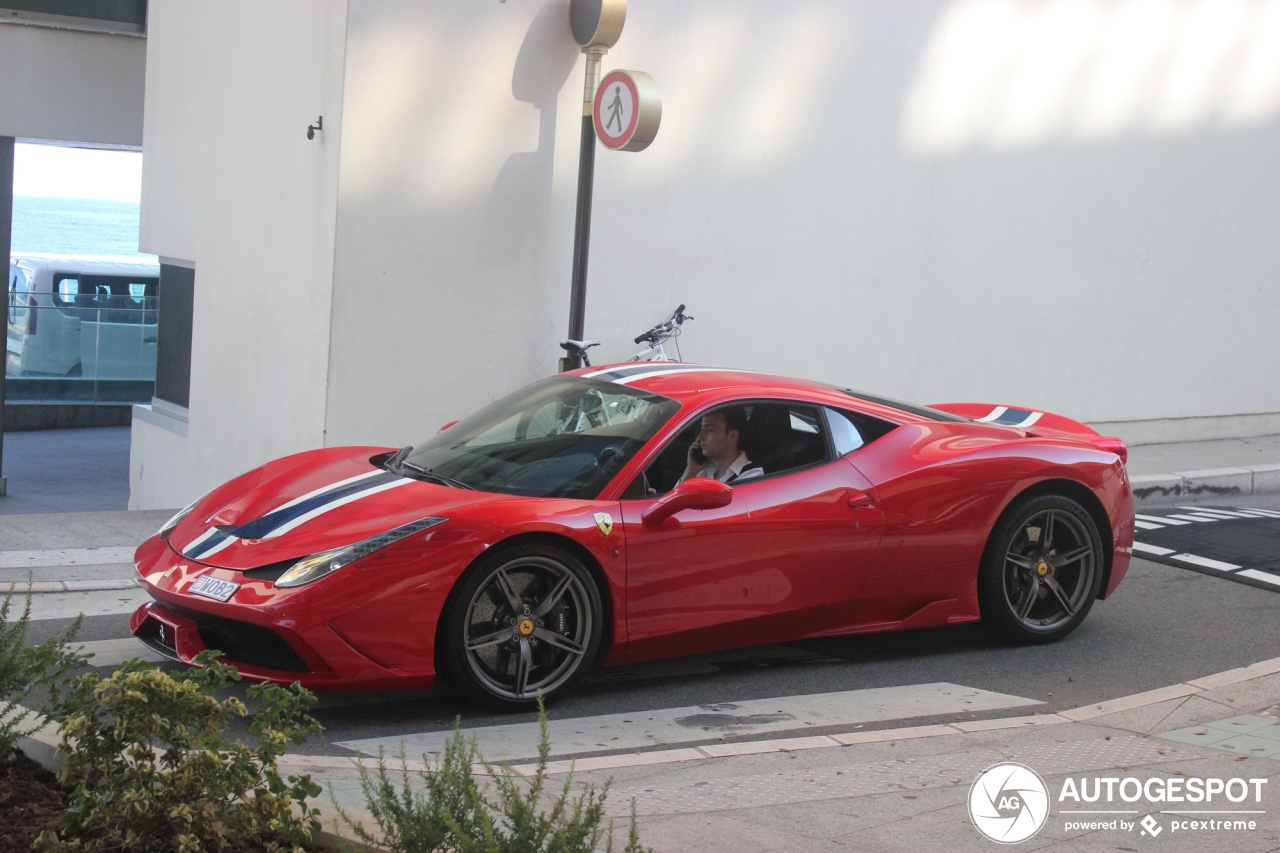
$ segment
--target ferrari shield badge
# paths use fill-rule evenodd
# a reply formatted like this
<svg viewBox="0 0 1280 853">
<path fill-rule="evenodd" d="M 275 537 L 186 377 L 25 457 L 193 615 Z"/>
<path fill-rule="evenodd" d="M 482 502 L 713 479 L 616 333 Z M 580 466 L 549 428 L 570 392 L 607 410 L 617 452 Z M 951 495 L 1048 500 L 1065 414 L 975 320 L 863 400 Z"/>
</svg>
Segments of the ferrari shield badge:
<svg viewBox="0 0 1280 853">
<path fill-rule="evenodd" d="M 605 537 L 609 536 L 613 529 L 613 520 L 610 514 L 603 512 L 596 512 L 594 516 L 595 523 Z"/>
</svg>

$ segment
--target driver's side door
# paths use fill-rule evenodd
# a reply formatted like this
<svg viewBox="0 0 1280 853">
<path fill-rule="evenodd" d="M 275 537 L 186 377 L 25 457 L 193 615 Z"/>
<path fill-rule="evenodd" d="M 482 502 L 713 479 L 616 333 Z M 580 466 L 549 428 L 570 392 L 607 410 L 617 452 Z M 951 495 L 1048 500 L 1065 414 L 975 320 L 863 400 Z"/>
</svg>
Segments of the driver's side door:
<svg viewBox="0 0 1280 853">
<path fill-rule="evenodd" d="M 736 499 L 727 506 L 708 510 L 682 510 L 657 525 L 643 521 L 643 514 L 671 489 L 685 465 L 686 451 L 697 434 L 700 419 L 696 418 L 672 440 L 648 467 L 620 503 L 627 558 L 627 597 L 628 657 L 662 653 L 666 649 L 696 643 L 698 651 L 741 644 L 737 635 L 725 636 L 725 627 L 743 621 L 762 598 L 768 598 L 766 578 L 743 577 L 739 544 L 750 517 L 745 503 Z"/>
</svg>

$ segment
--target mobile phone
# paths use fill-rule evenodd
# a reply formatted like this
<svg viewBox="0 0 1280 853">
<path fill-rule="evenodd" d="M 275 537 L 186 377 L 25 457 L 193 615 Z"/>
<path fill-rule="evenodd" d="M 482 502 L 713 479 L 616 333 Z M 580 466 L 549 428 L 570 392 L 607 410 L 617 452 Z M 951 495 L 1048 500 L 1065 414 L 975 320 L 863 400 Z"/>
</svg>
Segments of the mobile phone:
<svg viewBox="0 0 1280 853">
<path fill-rule="evenodd" d="M 704 464 L 708 461 L 702 447 L 698 445 L 694 445 L 691 449 L 691 458 L 698 464 Z"/>
</svg>

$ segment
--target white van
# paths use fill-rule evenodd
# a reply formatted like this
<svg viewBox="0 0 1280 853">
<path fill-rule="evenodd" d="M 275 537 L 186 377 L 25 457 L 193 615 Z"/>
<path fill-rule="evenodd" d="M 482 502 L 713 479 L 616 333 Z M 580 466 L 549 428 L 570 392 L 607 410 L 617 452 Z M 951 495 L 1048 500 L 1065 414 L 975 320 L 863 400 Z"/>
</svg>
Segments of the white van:
<svg viewBox="0 0 1280 853">
<path fill-rule="evenodd" d="M 104 379 L 155 380 L 159 264 L 141 259 L 79 256 L 22 254 L 10 257 L 6 375 L 13 377 L 78 377 Z"/>
</svg>

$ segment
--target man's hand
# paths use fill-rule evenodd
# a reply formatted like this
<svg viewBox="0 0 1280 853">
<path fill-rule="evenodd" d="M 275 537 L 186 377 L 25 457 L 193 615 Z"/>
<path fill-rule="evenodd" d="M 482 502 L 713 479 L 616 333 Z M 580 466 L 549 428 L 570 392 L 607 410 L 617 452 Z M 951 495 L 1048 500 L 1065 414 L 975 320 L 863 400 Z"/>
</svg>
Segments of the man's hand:
<svg viewBox="0 0 1280 853">
<path fill-rule="evenodd" d="M 687 453 L 687 461 L 686 468 L 680 479 L 681 482 L 693 476 L 707 464 L 707 458 L 701 446 L 695 441 L 690 447 Z"/>
</svg>

